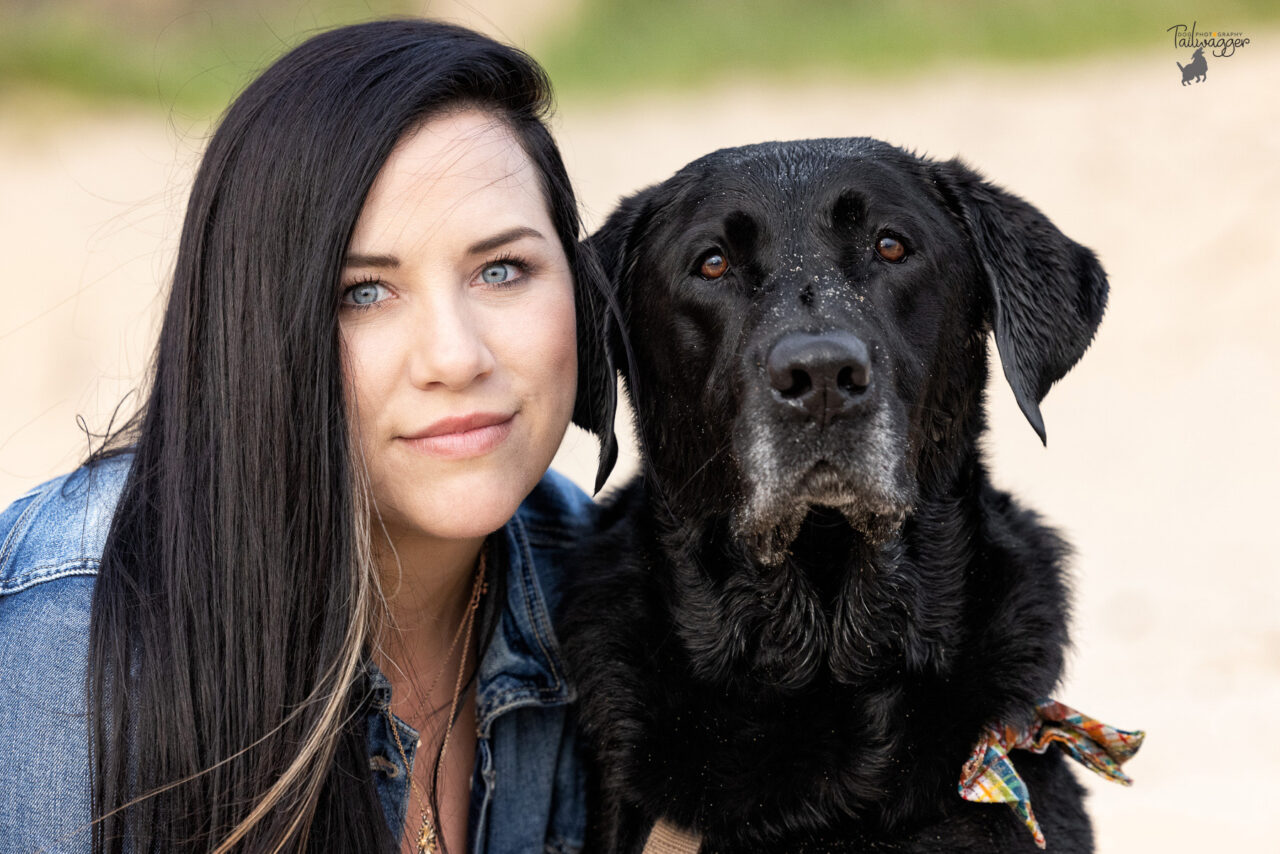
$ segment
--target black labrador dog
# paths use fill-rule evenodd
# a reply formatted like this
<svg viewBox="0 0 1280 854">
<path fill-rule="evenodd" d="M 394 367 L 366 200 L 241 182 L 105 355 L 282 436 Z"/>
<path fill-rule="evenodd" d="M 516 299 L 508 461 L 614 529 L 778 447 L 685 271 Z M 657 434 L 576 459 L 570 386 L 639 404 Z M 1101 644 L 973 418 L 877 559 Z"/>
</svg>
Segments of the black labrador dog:
<svg viewBox="0 0 1280 854">
<path fill-rule="evenodd" d="M 892 851 L 1000 852 L 1037 850 L 1030 832 L 1007 805 L 970 803 L 956 794 L 960 771 L 984 728 L 1024 719 L 1060 678 L 1067 635 L 1066 543 L 1033 513 L 991 484 L 981 451 L 990 331 L 1017 402 L 1043 441 L 1039 402 L 1087 349 L 1103 314 L 1108 284 L 1094 253 L 1068 239 L 1032 205 L 994 186 L 958 161 L 935 162 L 872 139 L 827 139 L 756 145 L 714 152 L 625 201 L 590 240 L 614 280 L 623 326 L 611 339 L 634 403 L 643 472 L 604 506 L 602 531 L 584 543 L 562 628 L 598 794 L 589 851 L 639 852 L 657 819 L 701 835 L 701 852 Z M 1013 754 L 1051 851 L 1092 850 L 1082 791 L 1057 751 Z"/>
</svg>

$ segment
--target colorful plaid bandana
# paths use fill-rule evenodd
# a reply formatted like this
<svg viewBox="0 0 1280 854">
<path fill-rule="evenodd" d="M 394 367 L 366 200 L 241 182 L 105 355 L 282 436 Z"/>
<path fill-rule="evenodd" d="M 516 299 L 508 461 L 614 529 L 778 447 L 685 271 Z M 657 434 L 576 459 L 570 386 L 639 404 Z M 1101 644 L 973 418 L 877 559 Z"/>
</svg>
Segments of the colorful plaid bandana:
<svg viewBox="0 0 1280 854">
<path fill-rule="evenodd" d="M 1100 775 L 1129 786 L 1132 781 L 1120 768 L 1140 748 L 1145 734 L 1141 731 L 1129 732 L 1115 729 L 1050 699 L 1045 699 L 1037 703 L 1033 720 L 1021 728 L 1007 725 L 1000 729 L 989 727 L 983 734 L 963 768 L 958 788 L 962 797 L 973 802 L 1007 803 L 1029 828 L 1039 849 L 1046 848 L 1045 838 L 1032 810 L 1026 786 L 1010 760 L 1009 751 L 1022 748 L 1042 755 L 1055 743 L 1079 762 Z"/>
</svg>

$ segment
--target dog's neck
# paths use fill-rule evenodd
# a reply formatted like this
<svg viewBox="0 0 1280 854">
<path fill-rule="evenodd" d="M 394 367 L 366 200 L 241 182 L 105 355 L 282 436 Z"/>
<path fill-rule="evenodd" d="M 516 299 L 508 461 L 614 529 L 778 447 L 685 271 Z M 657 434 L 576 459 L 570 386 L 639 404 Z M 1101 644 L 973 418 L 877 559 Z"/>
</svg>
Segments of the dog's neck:
<svg viewBox="0 0 1280 854">
<path fill-rule="evenodd" d="M 728 517 L 712 515 L 696 524 L 659 526 L 668 555 L 676 556 L 668 605 L 696 676 L 713 684 L 723 680 L 751 692 L 793 693 L 823 681 L 853 687 L 905 662 L 914 669 L 933 670 L 944 665 L 950 630 L 961 621 L 958 614 L 944 615 L 940 612 L 963 607 L 963 574 L 950 569 L 971 562 L 970 537 L 978 516 L 973 485 L 957 482 L 927 492 L 895 537 L 878 543 L 852 527 L 837 510 L 811 507 L 781 563 L 764 565 L 732 534 Z M 903 561 L 910 561 L 920 572 L 902 573 Z M 742 684 L 743 674 L 751 674 L 751 684 Z"/>
</svg>

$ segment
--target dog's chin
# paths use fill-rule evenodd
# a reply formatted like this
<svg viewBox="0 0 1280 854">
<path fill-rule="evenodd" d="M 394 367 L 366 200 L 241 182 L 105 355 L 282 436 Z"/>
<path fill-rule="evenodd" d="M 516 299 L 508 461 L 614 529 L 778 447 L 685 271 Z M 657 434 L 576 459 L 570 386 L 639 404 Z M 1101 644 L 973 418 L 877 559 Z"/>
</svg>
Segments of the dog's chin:
<svg viewBox="0 0 1280 854">
<path fill-rule="evenodd" d="M 787 558 L 806 517 L 814 507 L 831 508 L 841 513 L 853 529 L 861 534 L 870 545 L 880 545 L 898 534 L 911 508 L 910 493 L 894 472 L 869 472 L 843 469 L 821 459 L 806 469 L 799 471 L 785 483 L 753 482 L 748 502 L 734 513 L 733 532 L 751 551 L 758 562 L 766 566 L 777 566 Z"/>
</svg>

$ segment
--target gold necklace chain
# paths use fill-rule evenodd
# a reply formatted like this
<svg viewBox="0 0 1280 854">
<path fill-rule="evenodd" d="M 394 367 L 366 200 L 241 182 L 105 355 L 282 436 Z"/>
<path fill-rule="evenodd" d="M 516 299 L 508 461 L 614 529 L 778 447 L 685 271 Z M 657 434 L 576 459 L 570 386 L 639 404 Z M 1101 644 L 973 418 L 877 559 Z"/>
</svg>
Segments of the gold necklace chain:
<svg viewBox="0 0 1280 854">
<path fill-rule="evenodd" d="M 422 854 L 436 854 L 439 850 L 439 835 L 430 802 L 414 780 L 396 722 L 388 704 L 385 713 L 413 793 L 418 798 L 421 812 L 421 822 L 416 840 L 416 850 Z M 462 637 L 470 635 L 481 598 L 487 590 L 485 579 L 486 562 L 484 552 L 482 548 L 475 580 L 466 612 L 444 659 L 447 664 Z M 446 729 L 433 770 L 432 779 L 437 780 L 445 757 L 457 710 L 461 700 L 461 691 L 468 653 L 468 646 L 464 646 L 448 714 Z M 444 664 L 427 690 L 428 695 L 433 690 L 444 670 Z"/>
</svg>

